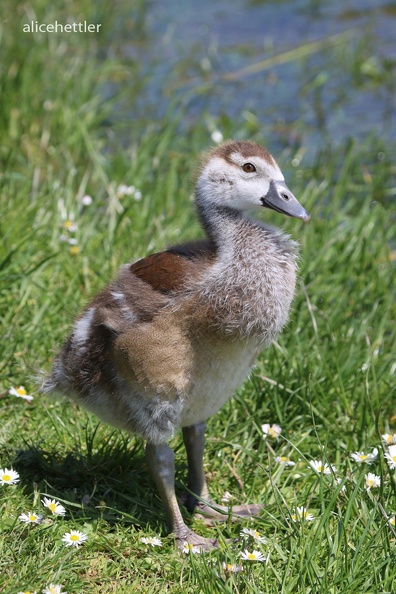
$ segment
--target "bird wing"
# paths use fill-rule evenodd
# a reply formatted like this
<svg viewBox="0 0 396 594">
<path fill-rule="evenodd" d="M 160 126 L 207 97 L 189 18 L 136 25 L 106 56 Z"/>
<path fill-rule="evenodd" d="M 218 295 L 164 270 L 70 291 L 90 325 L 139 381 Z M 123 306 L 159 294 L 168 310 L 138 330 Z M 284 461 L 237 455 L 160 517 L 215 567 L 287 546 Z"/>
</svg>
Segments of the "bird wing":
<svg viewBox="0 0 396 594">
<path fill-rule="evenodd" d="M 148 256 L 132 264 L 129 269 L 133 274 L 150 285 L 156 291 L 167 293 L 179 290 L 184 286 L 187 277 L 195 277 L 201 268 L 209 264 L 214 257 L 215 253 L 214 248 L 210 242 L 206 241 L 199 242 L 191 243 L 172 247 L 165 251 Z"/>
</svg>

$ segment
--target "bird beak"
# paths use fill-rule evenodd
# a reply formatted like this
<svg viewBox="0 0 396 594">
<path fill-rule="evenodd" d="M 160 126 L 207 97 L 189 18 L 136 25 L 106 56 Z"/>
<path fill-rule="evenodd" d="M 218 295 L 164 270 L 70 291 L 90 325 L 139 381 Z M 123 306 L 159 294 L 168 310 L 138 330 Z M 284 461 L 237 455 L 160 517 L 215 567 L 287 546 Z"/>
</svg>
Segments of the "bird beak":
<svg viewBox="0 0 396 594">
<path fill-rule="evenodd" d="M 310 216 L 298 201 L 283 181 L 279 181 L 271 180 L 268 193 L 263 197 L 261 199 L 263 206 L 269 208 L 286 215 L 303 220 L 304 222 L 308 222 L 310 220 Z"/>
</svg>

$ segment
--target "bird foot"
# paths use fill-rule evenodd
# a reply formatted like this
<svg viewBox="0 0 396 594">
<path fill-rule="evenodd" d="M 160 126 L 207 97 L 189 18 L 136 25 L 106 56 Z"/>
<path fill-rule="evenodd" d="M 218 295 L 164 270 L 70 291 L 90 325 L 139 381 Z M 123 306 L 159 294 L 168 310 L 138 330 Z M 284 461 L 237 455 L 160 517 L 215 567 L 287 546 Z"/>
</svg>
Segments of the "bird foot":
<svg viewBox="0 0 396 594">
<path fill-rule="evenodd" d="M 192 530 L 188 529 L 180 533 L 175 533 L 177 547 L 185 552 L 189 548 L 194 552 L 207 552 L 216 549 L 218 546 L 218 539 L 208 539 L 195 534 Z"/>
<path fill-rule="evenodd" d="M 198 502 L 195 509 L 195 515 L 203 519 L 206 526 L 212 526 L 218 522 L 227 522 L 230 518 L 234 522 L 240 519 L 253 517 L 259 514 L 259 513 L 264 507 L 263 505 L 255 504 L 245 504 L 229 507 L 221 506 L 209 501 L 208 503 L 204 502 Z"/>
</svg>

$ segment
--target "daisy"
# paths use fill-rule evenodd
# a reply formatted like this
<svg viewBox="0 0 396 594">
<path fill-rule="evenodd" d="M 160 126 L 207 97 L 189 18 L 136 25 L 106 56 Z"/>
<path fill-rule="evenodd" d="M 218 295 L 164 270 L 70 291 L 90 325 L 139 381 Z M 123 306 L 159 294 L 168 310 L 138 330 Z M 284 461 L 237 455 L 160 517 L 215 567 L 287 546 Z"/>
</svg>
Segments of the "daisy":
<svg viewBox="0 0 396 594">
<path fill-rule="evenodd" d="M 329 475 L 332 471 L 336 473 L 336 469 L 335 465 L 330 467 L 327 463 L 324 463 L 320 460 L 314 460 L 308 463 L 308 465 L 315 471 L 321 474 Z"/>
<path fill-rule="evenodd" d="M 18 388 L 13 387 L 9 390 L 9 394 L 23 399 L 30 402 L 35 398 L 31 395 L 28 395 L 23 385 Z"/>
<path fill-rule="evenodd" d="M 289 458 L 285 456 L 278 456 L 274 458 L 275 463 L 280 464 L 282 464 L 286 466 L 295 466 L 295 462 L 294 462 Z"/>
<path fill-rule="evenodd" d="M 263 537 L 261 537 L 259 532 L 253 529 L 243 528 L 240 534 L 240 536 L 246 536 L 246 535 L 251 537 L 258 542 L 262 543 L 266 543 L 268 541 Z"/>
<path fill-rule="evenodd" d="M 365 463 L 370 464 L 375 461 L 377 460 L 378 454 L 378 449 L 374 448 L 370 454 L 366 454 L 362 451 L 353 453 L 351 454 L 351 458 L 358 463 Z"/>
<path fill-rule="evenodd" d="M 54 515 L 65 515 L 66 511 L 66 510 L 60 503 L 55 500 L 50 500 L 49 498 L 45 497 L 42 501 L 43 506 L 50 510 Z"/>
<path fill-rule="evenodd" d="M 278 438 L 282 430 L 283 429 L 279 426 L 275 424 L 271 425 L 267 423 L 268 424 L 263 424 L 261 427 L 263 434 L 263 440 L 267 437 L 274 438 Z"/>
<path fill-rule="evenodd" d="M 227 491 L 226 490 L 221 500 L 223 503 L 227 503 L 231 500 L 233 496 Z"/>
<path fill-rule="evenodd" d="M 222 142 L 223 142 L 223 135 L 220 130 L 215 129 L 211 134 L 211 138 L 214 143 L 219 144 Z"/>
<path fill-rule="evenodd" d="M 253 561 L 257 561 L 261 562 L 266 561 L 266 557 L 260 552 L 256 550 L 251 551 L 250 553 L 246 548 L 244 551 L 240 553 L 242 559 L 244 560 Z"/>
<path fill-rule="evenodd" d="M 91 196 L 89 195 L 85 195 L 81 198 L 81 202 L 84 206 L 88 206 L 91 205 L 93 201 Z"/>
<path fill-rule="evenodd" d="M 389 445 L 396 444 L 396 434 L 384 434 L 381 436 L 386 445 Z"/>
<path fill-rule="evenodd" d="M 78 228 L 77 224 L 72 220 L 71 219 L 67 219 L 64 223 L 63 226 L 65 230 L 72 233 L 72 232 L 76 232 Z"/>
<path fill-rule="evenodd" d="M 57 585 L 50 583 L 50 585 L 42 591 L 42 594 L 67 594 L 67 592 L 61 592 L 62 586 L 63 585 Z"/>
<path fill-rule="evenodd" d="M 378 476 L 372 473 L 368 473 L 365 477 L 365 486 L 366 490 L 370 490 L 371 488 L 375 488 L 380 487 L 381 481 L 380 476 Z"/>
<path fill-rule="evenodd" d="M 81 532 L 76 530 L 73 530 L 68 533 L 65 533 L 62 539 L 66 546 L 74 546 L 77 548 L 88 539 L 87 535 Z"/>
<path fill-rule="evenodd" d="M 312 521 L 314 520 L 314 516 L 312 514 L 308 513 L 307 509 L 304 507 L 297 507 L 294 514 L 291 515 L 292 521 L 296 522 L 303 519 L 306 521 Z"/>
<path fill-rule="evenodd" d="M 160 538 L 156 537 L 143 537 L 140 539 L 143 544 L 148 544 L 152 546 L 157 546 L 161 547 L 162 546 L 162 542 Z"/>
<path fill-rule="evenodd" d="M 343 479 L 341 478 L 336 478 L 335 481 L 337 485 L 340 485 L 343 481 Z M 346 491 L 346 486 L 345 484 L 341 487 L 340 492 L 341 493 L 345 493 Z"/>
<path fill-rule="evenodd" d="M 241 565 L 231 564 L 224 562 L 223 561 L 222 566 L 224 571 L 231 573 L 236 573 L 241 572 L 243 571 L 243 567 Z"/>
<path fill-rule="evenodd" d="M 389 452 L 385 453 L 385 457 L 387 458 L 387 462 L 388 466 L 392 469 L 396 469 L 396 445 L 393 445 L 389 446 L 388 451 Z"/>
<path fill-rule="evenodd" d="M 388 522 L 391 526 L 396 527 L 396 517 L 394 516 L 393 516 L 388 519 Z"/>
<path fill-rule="evenodd" d="M 37 514 L 33 512 L 29 512 L 28 514 L 22 513 L 19 517 L 18 519 L 22 522 L 29 523 L 38 524 L 42 521 L 43 517 L 42 515 Z"/>
<path fill-rule="evenodd" d="M 192 544 L 193 543 L 184 542 L 183 545 L 182 549 L 183 553 L 187 554 L 191 552 L 191 553 L 195 554 L 199 554 L 201 551 L 199 547 Z"/>
<path fill-rule="evenodd" d="M 19 482 L 19 474 L 15 471 L 13 469 L 9 469 L 5 468 L 4 470 L 0 468 L 0 484 L 4 485 L 7 484 L 14 484 L 18 482 Z"/>
<path fill-rule="evenodd" d="M 16 594 L 36 594 L 36 591 L 32 592 L 33 591 L 20 591 Z"/>
<path fill-rule="evenodd" d="M 116 192 L 117 192 L 118 197 L 121 198 L 125 196 L 132 196 L 136 193 L 136 189 L 133 185 L 129 186 L 125 184 L 120 184 L 117 188 Z"/>
</svg>

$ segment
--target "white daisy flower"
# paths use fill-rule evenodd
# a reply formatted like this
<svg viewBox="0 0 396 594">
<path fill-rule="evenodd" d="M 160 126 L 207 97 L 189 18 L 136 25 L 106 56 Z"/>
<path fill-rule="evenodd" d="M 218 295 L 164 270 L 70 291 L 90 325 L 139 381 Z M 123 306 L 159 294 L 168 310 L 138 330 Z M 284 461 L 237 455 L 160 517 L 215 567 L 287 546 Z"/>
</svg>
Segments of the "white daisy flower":
<svg viewBox="0 0 396 594">
<path fill-rule="evenodd" d="M 37 514 L 33 512 L 29 512 L 28 514 L 22 513 L 18 518 L 21 522 L 38 524 L 42 521 L 43 517 L 42 515 Z"/>
<path fill-rule="evenodd" d="M 391 526 L 396 527 L 396 516 L 393 516 L 388 519 L 388 522 Z"/>
<path fill-rule="evenodd" d="M 396 469 L 396 445 L 393 445 L 389 446 L 388 451 L 389 452 L 385 453 L 385 458 L 386 456 L 388 466 L 392 469 Z"/>
<path fill-rule="evenodd" d="M 282 430 L 282 429 L 279 425 L 275 424 L 271 425 L 267 423 L 261 426 L 261 427 L 263 434 L 263 438 L 265 439 L 266 437 L 273 438 L 278 438 Z"/>
<path fill-rule="evenodd" d="M 223 142 L 223 135 L 220 130 L 215 129 L 211 134 L 211 138 L 214 143 L 219 144 L 222 142 Z"/>
<path fill-rule="evenodd" d="M 336 484 L 339 485 L 343 482 L 343 479 L 341 478 L 336 478 L 335 481 Z M 340 492 L 341 493 L 345 493 L 346 491 L 346 486 L 345 484 L 341 487 Z"/>
<path fill-rule="evenodd" d="M 240 553 L 242 559 L 244 560 L 253 561 L 257 561 L 261 562 L 266 561 L 266 558 L 260 551 L 254 550 L 250 553 L 246 548 L 244 551 Z"/>
<path fill-rule="evenodd" d="M 289 458 L 286 456 L 278 456 L 274 458 L 275 463 L 280 464 L 282 464 L 286 466 L 295 466 L 295 462 L 294 462 Z"/>
<path fill-rule="evenodd" d="M 378 449 L 374 448 L 371 453 L 367 454 L 361 451 L 356 452 L 351 454 L 351 457 L 355 462 L 360 463 L 365 463 L 370 464 L 376 461 L 378 457 Z"/>
<path fill-rule="evenodd" d="M 222 566 L 224 571 L 230 573 L 236 573 L 241 572 L 243 571 L 243 567 L 241 565 L 231 564 L 224 562 L 223 561 Z"/>
<path fill-rule="evenodd" d="M 396 434 L 384 434 L 381 436 L 386 445 L 389 445 L 396 444 Z"/>
<path fill-rule="evenodd" d="M 336 469 L 335 465 L 330 467 L 327 463 L 324 463 L 320 460 L 312 460 L 314 461 L 310 461 L 308 465 L 315 471 L 321 474 L 330 475 L 332 471 L 336 473 Z"/>
<path fill-rule="evenodd" d="M 161 547 L 162 546 L 162 542 L 160 538 L 156 537 L 143 537 L 139 540 L 144 544 L 148 544 L 152 546 L 157 546 Z"/>
<path fill-rule="evenodd" d="M 199 554 L 201 551 L 199 547 L 185 541 L 182 548 L 183 553 L 187 554 L 191 552 L 191 553 L 195 554 Z"/>
<path fill-rule="evenodd" d="M 55 500 L 50 500 L 49 498 L 45 497 L 42 501 L 43 506 L 50 510 L 54 515 L 65 515 L 66 513 L 66 509 L 60 503 Z"/>
<path fill-rule="evenodd" d="M 89 195 L 85 195 L 81 198 L 81 202 L 84 206 L 88 206 L 92 204 L 93 200 L 91 196 Z"/>
<path fill-rule="evenodd" d="M 66 546 L 73 546 L 77 548 L 82 544 L 88 539 L 87 535 L 82 532 L 76 530 L 72 530 L 68 533 L 65 533 L 62 539 Z"/>
<path fill-rule="evenodd" d="M 69 218 L 70 219 L 65 220 L 63 224 L 63 228 L 68 232 L 72 233 L 77 231 L 78 227 L 78 226 L 73 220 Z"/>
<path fill-rule="evenodd" d="M 258 542 L 262 543 L 266 543 L 267 542 L 266 538 L 262 537 L 259 532 L 253 529 L 243 528 L 241 532 L 240 531 L 240 536 L 249 536 L 251 537 Z"/>
<path fill-rule="evenodd" d="M 132 196 L 136 190 L 136 189 L 133 185 L 129 186 L 125 184 L 120 184 L 117 188 L 116 192 L 117 192 L 118 197 L 123 198 L 121 197 L 128 196 Z"/>
<path fill-rule="evenodd" d="M 301 506 L 302 507 L 297 507 L 295 511 L 291 516 L 292 520 L 295 522 L 302 520 L 308 521 L 312 521 L 315 519 L 313 515 L 309 513 L 308 512 L 306 508 Z"/>
<path fill-rule="evenodd" d="M 221 500 L 223 503 L 227 503 L 234 497 L 227 491 L 226 490 Z"/>
<path fill-rule="evenodd" d="M 50 583 L 49 587 L 48 585 L 43 591 L 42 589 L 42 594 L 67 594 L 67 592 L 63 592 L 61 591 L 63 586 Z"/>
<path fill-rule="evenodd" d="M 373 488 L 379 488 L 381 484 L 381 477 L 372 473 L 368 473 L 365 477 L 365 486 L 366 490 L 369 490 Z"/>
<path fill-rule="evenodd" d="M 133 195 L 133 196 L 136 201 L 140 201 L 142 198 L 142 193 L 141 191 L 136 189 Z"/>
<path fill-rule="evenodd" d="M 9 391 L 9 394 L 23 399 L 30 402 L 35 398 L 31 395 L 27 394 L 26 390 L 23 385 L 18 387 L 20 388 L 16 388 L 12 387 Z"/>
<path fill-rule="evenodd" d="M 19 474 L 15 471 L 13 469 L 9 469 L 5 468 L 6 469 L 0 469 L 0 484 L 3 485 L 7 484 L 11 484 L 11 485 L 16 483 L 19 482 Z"/>
</svg>

